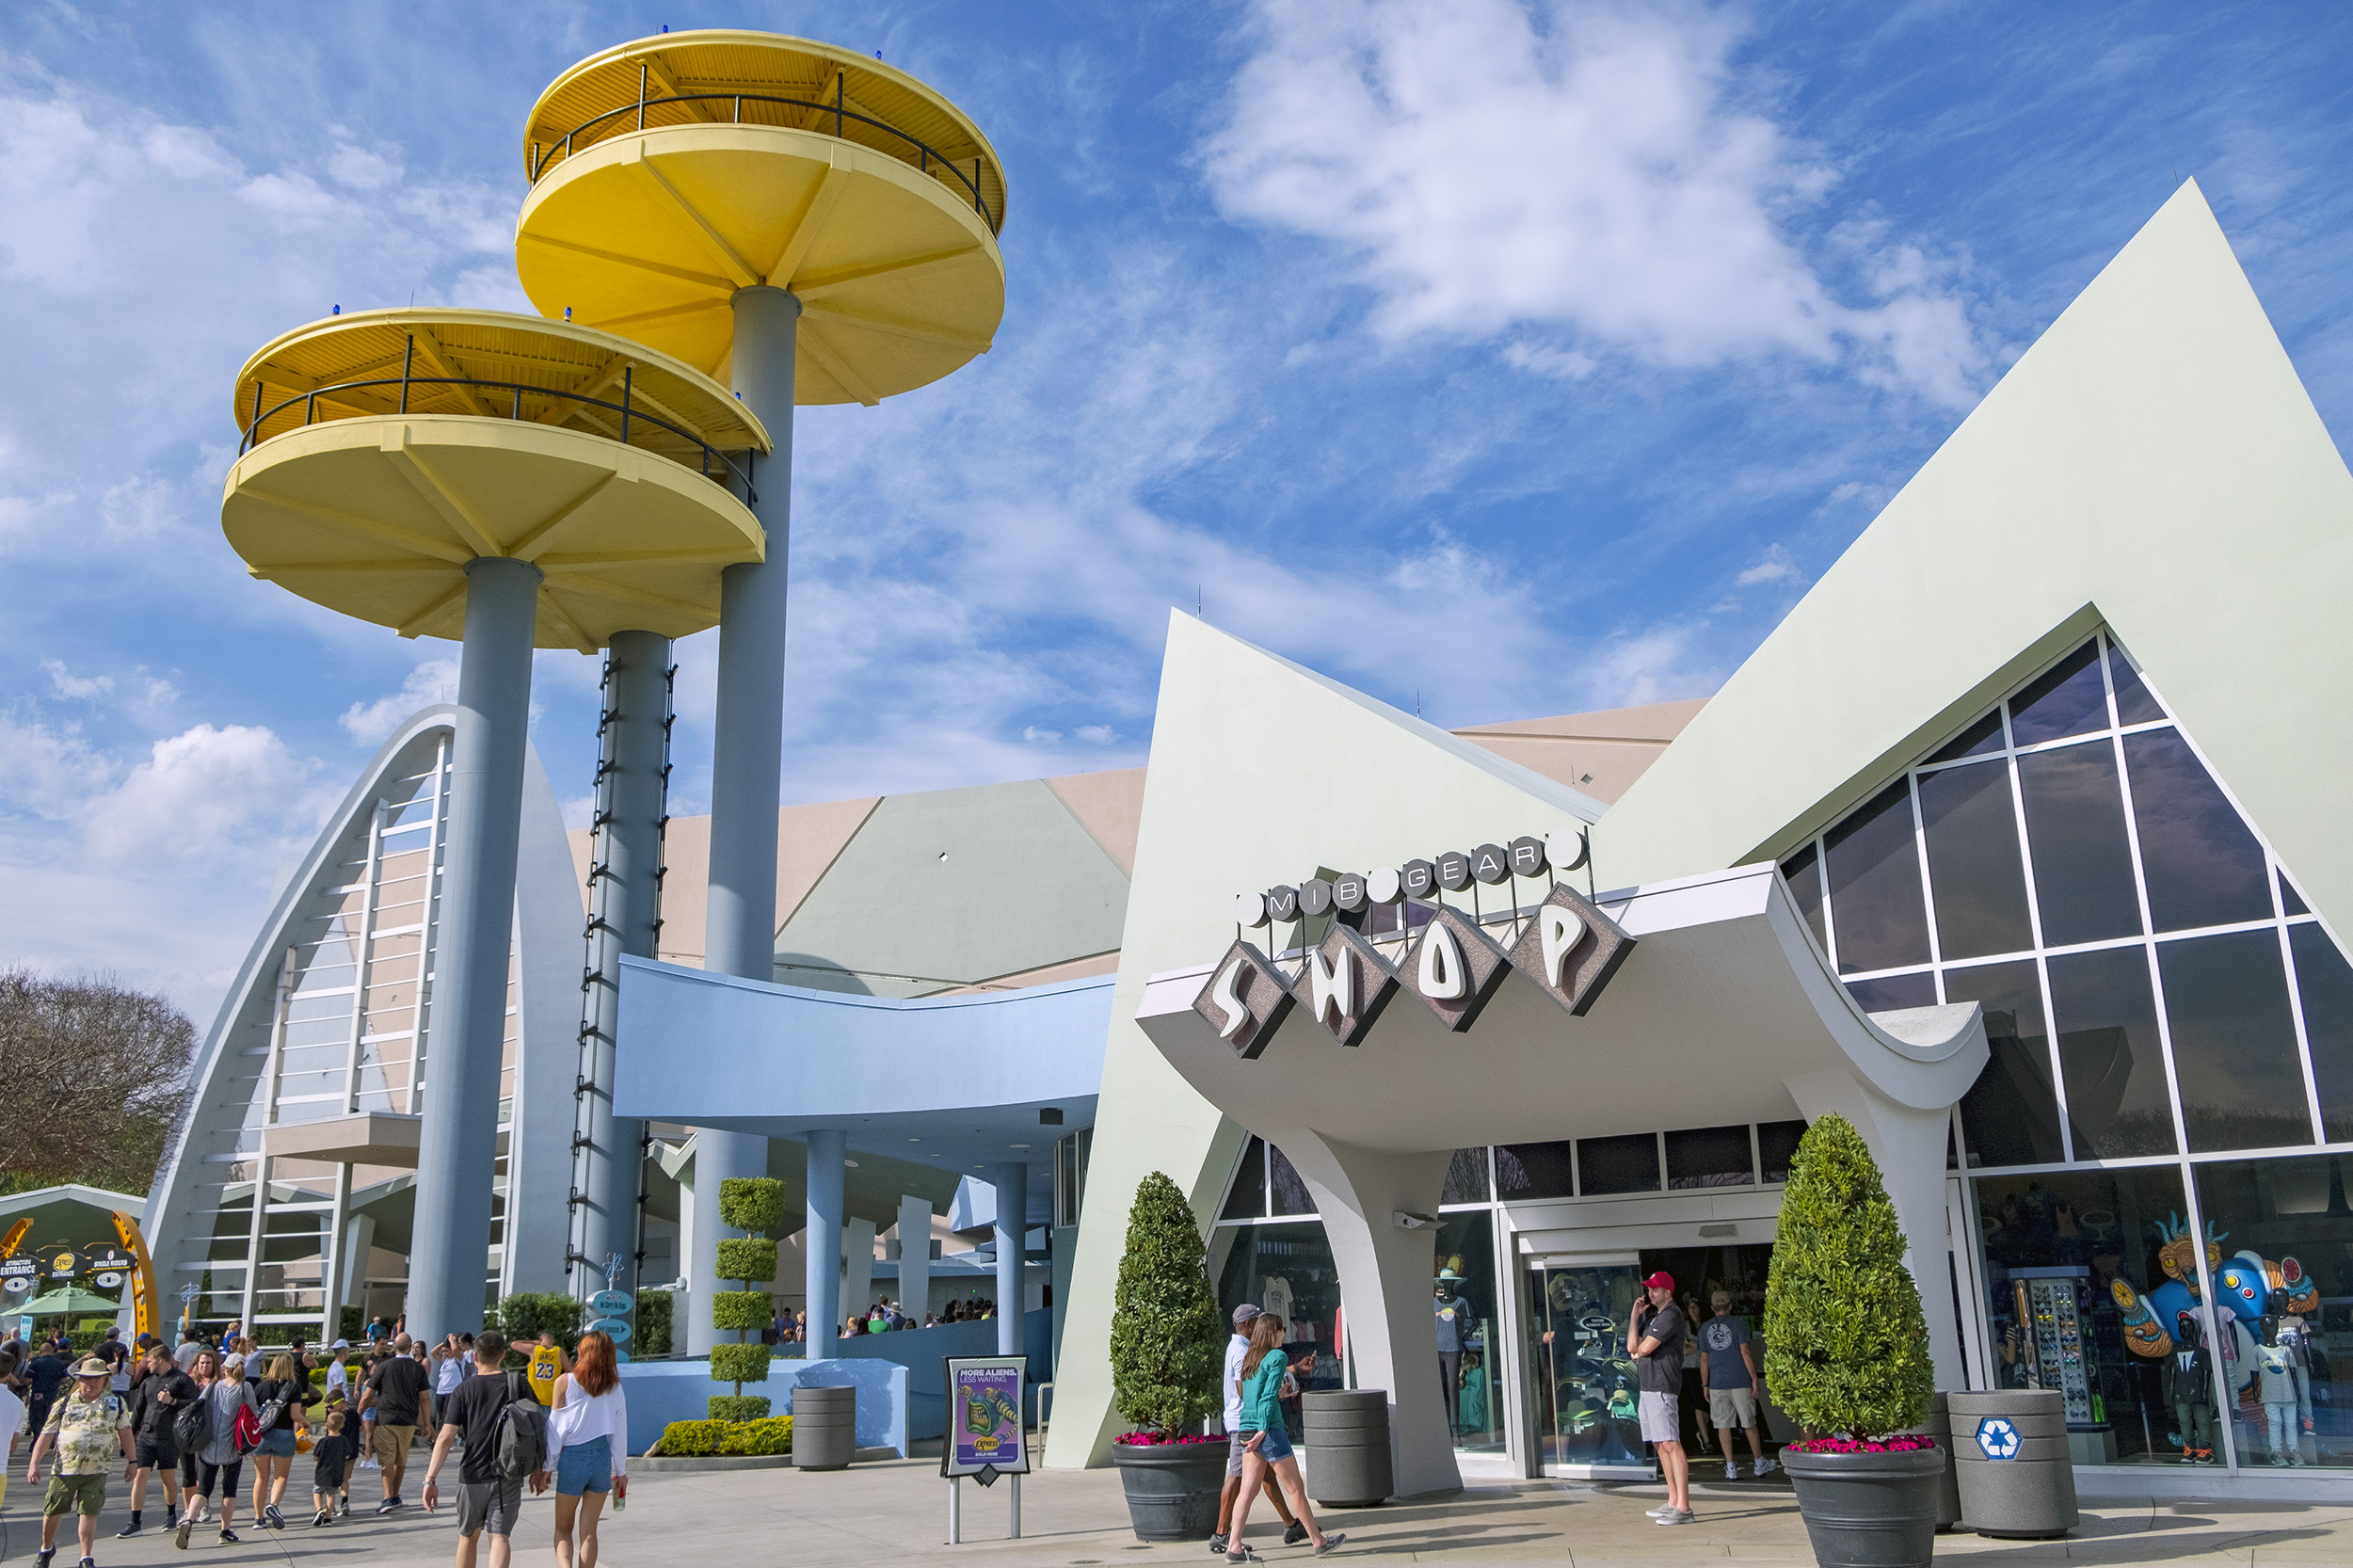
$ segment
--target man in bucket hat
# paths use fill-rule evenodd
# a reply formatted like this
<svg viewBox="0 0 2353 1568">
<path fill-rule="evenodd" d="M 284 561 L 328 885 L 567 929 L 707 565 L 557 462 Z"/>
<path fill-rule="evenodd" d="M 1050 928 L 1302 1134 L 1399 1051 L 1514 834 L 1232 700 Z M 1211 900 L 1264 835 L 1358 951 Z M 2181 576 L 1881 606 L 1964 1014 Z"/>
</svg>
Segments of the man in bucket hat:
<svg viewBox="0 0 2353 1568">
<path fill-rule="evenodd" d="M 110 1389 L 112 1368 L 105 1359 L 89 1355 L 72 1368 L 74 1385 L 53 1408 L 31 1453 L 26 1477 L 28 1485 L 38 1485 L 44 1457 L 54 1448 L 58 1458 L 42 1506 L 40 1547 L 35 1560 L 36 1568 L 50 1568 L 59 1519 L 69 1509 L 76 1512 L 82 1568 L 95 1568 L 93 1555 L 98 1516 L 104 1505 L 106 1474 L 118 1457 L 128 1462 L 133 1456 L 129 1413 L 124 1400 Z"/>
</svg>

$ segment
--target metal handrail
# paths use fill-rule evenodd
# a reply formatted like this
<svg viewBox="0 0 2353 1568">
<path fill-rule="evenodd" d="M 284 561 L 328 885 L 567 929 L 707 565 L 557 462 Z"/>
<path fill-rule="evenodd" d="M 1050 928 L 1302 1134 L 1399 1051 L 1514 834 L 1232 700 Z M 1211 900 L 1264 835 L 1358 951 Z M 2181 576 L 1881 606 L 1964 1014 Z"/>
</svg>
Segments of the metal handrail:
<svg viewBox="0 0 2353 1568">
<path fill-rule="evenodd" d="M 264 410 L 261 407 L 264 381 L 253 381 L 253 414 L 242 431 L 239 456 L 269 438 L 259 434 L 269 420 L 298 402 L 304 405 L 303 428 L 313 423 L 318 400 L 337 392 L 395 386 L 401 390 L 397 414 L 408 414 L 408 395 L 411 386 L 436 385 L 492 388 L 512 392 L 510 418 L 520 422 L 524 394 L 605 408 L 620 415 L 621 443 L 626 446 L 632 423 L 648 424 L 666 430 L 696 446 L 702 455 L 701 474 L 712 480 L 712 461 L 743 484 L 745 502 L 758 503 L 753 479 L 754 454 L 747 449 L 742 466 L 703 438 L 664 418 L 632 408 L 633 366 L 624 370 L 624 399 L 620 403 L 519 382 L 470 377 L 409 376 L 405 360 L 403 376 L 349 381 L 319 387 L 285 399 Z"/>
<path fill-rule="evenodd" d="M 986 208 L 977 182 L 984 160 L 975 154 L 975 175 L 968 177 L 951 159 L 920 139 L 873 117 L 845 109 L 843 77 L 837 75 L 837 98 L 831 103 L 775 95 L 744 93 L 695 93 L 646 98 L 642 75 L 639 99 L 594 117 L 568 132 L 561 142 L 547 147 L 543 155 L 539 143 L 532 143 L 528 179 L 535 184 L 559 154 L 567 158 L 574 152 L 574 140 L 600 124 L 624 115 L 636 115 L 636 129 L 644 129 L 645 109 L 662 104 L 725 101 L 732 104 L 732 123 L 742 124 L 743 105 L 747 102 L 775 104 L 833 115 L 836 137 L 841 136 L 846 122 L 854 120 L 894 136 L 919 152 L 919 170 L 927 174 L 934 160 L 968 188 L 975 209 L 995 232 L 1001 221 Z"/>
</svg>

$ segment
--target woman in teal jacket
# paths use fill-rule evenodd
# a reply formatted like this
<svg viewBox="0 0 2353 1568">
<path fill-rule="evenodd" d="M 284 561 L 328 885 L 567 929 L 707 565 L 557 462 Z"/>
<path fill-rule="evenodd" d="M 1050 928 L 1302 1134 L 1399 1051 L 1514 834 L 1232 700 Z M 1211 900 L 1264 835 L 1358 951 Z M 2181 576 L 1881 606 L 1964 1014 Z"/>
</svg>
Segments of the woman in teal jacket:
<svg viewBox="0 0 2353 1568">
<path fill-rule="evenodd" d="M 1316 1556 L 1324 1555 L 1342 1544 L 1345 1535 L 1322 1533 L 1310 1506 L 1280 1409 L 1280 1397 L 1289 1361 L 1280 1346 L 1286 1331 L 1284 1320 L 1271 1312 L 1255 1319 L 1238 1385 L 1241 1400 L 1241 1431 L 1245 1434 L 1241 1488 L 1232 1517 L 1225 1560 L 1236 1565 L 1255 1559 L 1242 1541 L 1250 1506 L 1272 1469 L 1299 1521 L 1306 1526 Z"/>
</svg>

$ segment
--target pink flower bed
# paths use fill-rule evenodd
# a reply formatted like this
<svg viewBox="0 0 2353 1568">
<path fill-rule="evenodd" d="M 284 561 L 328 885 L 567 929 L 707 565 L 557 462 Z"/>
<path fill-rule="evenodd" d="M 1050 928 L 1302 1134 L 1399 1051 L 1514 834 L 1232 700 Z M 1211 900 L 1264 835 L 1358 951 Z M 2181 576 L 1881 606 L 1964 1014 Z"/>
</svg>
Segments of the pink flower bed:
<svg viewBox="0 0 2353 1568">
<path fill-rule="evenodd" d="M 1802 1453 L 1873 1453 L 1914 1451 L 1934 1448 L 1937 1445 L 1931 1437 L 1919 1434 L 1906 1434 L 1875 1439 L 1860 1440 L 1849 1438 L 1825 1437 L 1803 1440 L 1785 1445 L 1788 1450 Z"/>
<path fill-rule="evenodd" d="M 1136 1432 L 1123 1434 L 1114 1439 L 1116 1443 L 1134 1446 L 1159 1446 L 1202 1444 L 1225 1445 L 1228 1440 L 1223 1436 L 1211 1436 L 1194 1433 L 1171 1435 L 1155 1432 Z"/>
</svg>

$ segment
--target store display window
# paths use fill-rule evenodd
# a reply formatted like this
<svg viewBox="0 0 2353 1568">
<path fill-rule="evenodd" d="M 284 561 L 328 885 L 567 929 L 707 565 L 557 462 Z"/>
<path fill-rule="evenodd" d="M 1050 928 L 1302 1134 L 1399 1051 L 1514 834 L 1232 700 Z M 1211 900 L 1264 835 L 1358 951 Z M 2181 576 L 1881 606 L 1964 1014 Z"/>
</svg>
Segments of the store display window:
<svg viewBox="0 0 2353 1568">
<path fill-rule="evenodd" d="M 2197 1168 L 2198 1197 L 2219 1259 L 2216 1272 L 2217 1304 L 2230 1319 L 2228 1425 L 2241 1468 L 2353 1467 L 2353 1155 L 2319 1156 L 2202 1164 Z"/>
<path fill-rule="evenodd" d="M 1333 1256 L 1321 1221 L 1307 1221 L 1218 1226 L 1212 1237 L 1211 1267 L 1217 1280 L 1221 1319 L 1229 1321 L 1233 1309 L 1246 1301 L 1282 1318 L 1287 1325 L 1285 1343 L 1298 1388 L 1303 1393 L 1344 1387 L 1343 1368 L 1334 1348 L 1340 1309 L 1340 1293 Z M 1283 1401 L 1287 1424 L 1294 1442 L 1302 1437 L 1300 1400 L 1289 1398 Z"/>
</svg>

